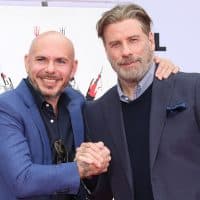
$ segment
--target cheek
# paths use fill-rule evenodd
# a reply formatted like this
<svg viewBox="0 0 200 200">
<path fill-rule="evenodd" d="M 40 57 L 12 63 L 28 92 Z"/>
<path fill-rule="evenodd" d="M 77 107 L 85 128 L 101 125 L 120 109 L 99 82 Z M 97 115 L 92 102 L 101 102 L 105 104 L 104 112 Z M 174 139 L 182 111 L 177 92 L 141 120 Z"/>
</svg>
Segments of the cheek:
<svg viewBox="0 0 200 200">
<path fill-rule="evenodd" d="M 152 53 L 150 52 L 153 52 L 152 46 L 150 45 L 146 45 L 145 49 L 144 50 L 145 54 L 148 55 Z"/>
<path fill-rule="evenodd" d="M 31 71 L 31 76 L 36 79 L 40 79 L 44 74 L 45 73 L 41 70 L 33 69 Z"/>
<path fill-rule="evenodd" d="M 36 73 L 35 69 L 31 68 L 29 68 L 27 72 L 30 77 L 31 77 L 35 76 L 37 72 Z"/>
<path fill-rule="evenodd" d="M 107 56 L 110 61 L 115 61 L 121 57 L 120 52 L 116 50 L 110 50 L 112 51 L 107 51 Z"/>
<path fill-rule="evenodd" d="M 142 57 L 145 57 L 148 53 L 149 55 L 150 50 L 151 52 L 150 48 L 151 49 L 149 45 L 150 44 L 145 43 L 147 44 L 141 45 L 140 48 L 139 46 L 135 52 L 137 54 Z"/>
<path fill-rule="evenodd" d="M 44 67 L 40 65 L 37 65 L 33 63 L 32 62 L 29 66 L 31 67 L 29 67 L 27 72 L 32 75 L 36 75 L 40 73 L 40 72 L 44 70 Z"/>
<path fill-rule="evenodd" d="M 67 70 L 63 70 L 59 71 L 59 73 L 62 77 L 64 81 L 68 81 L 70 78 L 72 71 L 72 69 L 65 69 Z"/>
</svg>

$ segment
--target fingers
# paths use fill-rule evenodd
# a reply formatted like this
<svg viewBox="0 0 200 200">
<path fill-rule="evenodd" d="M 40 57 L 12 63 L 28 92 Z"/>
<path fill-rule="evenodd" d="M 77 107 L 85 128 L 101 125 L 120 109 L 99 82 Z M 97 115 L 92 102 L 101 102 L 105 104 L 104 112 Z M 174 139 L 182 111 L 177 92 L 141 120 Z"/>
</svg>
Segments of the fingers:
<svg viewBox="0 0 200 200">
<path fill-rule="evenodd" d="M 86 143 L 82 143 L 80 147 L 78 149 L 77 147 L 75 159 L 77 162 L 78 169 L 80 174 L 81 178 L 86 177 L 93 175 L 97 175 L 99 174 L 107 171 L 111 158 L 109 149 L 102 143 L 104 142 L 91 143 L 93 142 L 90 142 Z"/>
<path fill-rule="evenodd" d="M 103 143 L 84 143 L 77 149 L 77 152 L 76 156 L 80 159 L 79 160 L 89 163 L 87 164 L 92 164 L 96 166 L 97 168 L 101 168 L 104 163 L 109 162 L 111 158 L 110 156 L 110 152 L 107 147 L 105 147 Z"/>
<path fill-rule="evenodd" d="M 175 74 L 176 73 L 180 71 L 178 70 L 180 70 L 178 66 L 176 66 L 169 60 L 157 57 L 154 57 L 154 62 L 158 64 L 158 67 L 156 71 L 155 76 L 160 80 L 168 78 L 171 74 Z"/>
<path fill-rule="evenodd" d="M 82 161 L 79 159 L 77 159 L 77 164 L 79 172 L 81 178 L 84 178 L 96 175 L 98 175 L 107 171 L 108 169 L 109 164 L 108 162 L 103 164 L 101 167 L 96 167 L 95 165 L 86 163 L 87 162 Z"/>
<path fill-rule="evenodd" d="M 171 72 L 174 74 L 178 73 L 179 71 L 180 73 L 180 67 L 176 66 L 175 66 L 174 70 Z"/>
<path fill-rule="evenodd" d="M 89 143 L 82 143 L 82 144 L 78 149 L 77 147 L 76 153 L 77 151 L 76 157 L 78 157 L 83 161 L 88 163 L 89 164 L 93 164 L 97 166 L 95 167 L 101 167 L 102 163 L 110 159 L 110 152 L 107 147 L 106 148 L 102 142 L 95 143 L 91 143 L 91 142 Z"/>
<path fill-rule="evenodd" d="M 168 66 L 164 65 L 162 68 L 162 66 L 160 67 L 161 69 L 159 73 L 158 74 L 156 73 L 158 79 L 160 80 L 168 78 L 170 74 L 171 74 L 173 69 Z"/>
<path fill-rule="evenodd" d="M 159 57 L 155 55 L 153 59 L 155 63 L 158 63 L 156 64 L 160 63 L 160 57 Z"/>
</svg>

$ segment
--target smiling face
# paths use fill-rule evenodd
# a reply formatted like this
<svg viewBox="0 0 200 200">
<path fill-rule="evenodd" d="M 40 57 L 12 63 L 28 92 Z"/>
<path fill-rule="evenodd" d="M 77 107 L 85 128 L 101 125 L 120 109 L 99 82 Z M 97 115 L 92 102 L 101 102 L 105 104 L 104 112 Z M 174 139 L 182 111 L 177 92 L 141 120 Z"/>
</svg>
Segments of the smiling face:
<svg viewBox="0 0 200 200">
<path fill-rule="evenodd" d="M 103 34 L 105 50 L 106 50 L 107 56 L 115 72 L 117 73 L 119 80 L 124 81 L 130 83 L 134 83 L 140 81 L 148 70 L 152 61 L 154 48 L 155 47 L 153 34 L 151 32 L 147 35 L 143 32 L 141 23 L 136 19 L 125 19 L 125 20 L 107 25 L 104 29 Z"/>
<path fill-rule="evenodd" d="M 74 58 L 74 51 L 72 43 L 66 37 L 61 34 L 57 32 L 48 32 L 38 36 L 33 42 L 29 51 L 29 54 L 25 56 L 25 64 L 27 73 L 30 80 L 34 88 L 42 94 L 46 100 L 53 99 L 57 100 L 62 92 L 67 85 L 69 81 L 74 75 L 77 66 L 77 62 Z"/>
</svg>

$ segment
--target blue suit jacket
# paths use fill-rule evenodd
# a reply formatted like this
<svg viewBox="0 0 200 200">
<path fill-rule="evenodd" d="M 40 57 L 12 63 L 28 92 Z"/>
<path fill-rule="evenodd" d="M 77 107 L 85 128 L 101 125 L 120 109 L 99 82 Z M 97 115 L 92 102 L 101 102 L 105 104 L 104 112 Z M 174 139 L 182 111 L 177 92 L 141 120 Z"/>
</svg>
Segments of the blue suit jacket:
<svg viewBox="0 0 200 200">
<path fill-rule="evenodd" d="M 77 194 L 79 187 L 80 179 L 76 163 L 75 162 L 56 165 L 52 164 L 51 152 L 47 133 L 36 104 L 28 88 L 24 81 L 23 80 L 15 90 L 0 95 L 0 160 L 0 198 L 4 200 L 12 200 L 20 198 L 29 199 L 49 199 L 49 195 L 58 191 L 63 191 L 70 194 Z M 71 88 L 67 88 L 65 92 L 71 100 L 67 107 L 69 111 L 73 130 L 75 145 L 77 148 L 84 139 L 83 131 L 84 132 L 81 107 L 84 101 L 83 96 Z"/>
<path fill-rule="evenodd" d="M 150 119 L 149 141 L 150 147 L 150 166 L 151 180 L 154 200 L 195 200 L 200 199 L 200 74 L 191 74 L 179 73 L 168 78 L 162 81 L 155 79 L 153 82 L 151 106 Z M 108 172 L 100 177 L 99 187 L 96 189 L 97 196 L 94 200 L 111 200 L 113 195 L 115 200 L 134 200 L 134 187 L 132 177 L 132 172 L 125 132 L 123 116 L 117 88 L 114 87 L 98 100 L 88 103 L 85 108 L 85 115 L 86 131 L 92 141 L 102 141 L 110 148 L 112 157 Z M 141 126 L 144 124 L 141 121 Z"/>
</svg>

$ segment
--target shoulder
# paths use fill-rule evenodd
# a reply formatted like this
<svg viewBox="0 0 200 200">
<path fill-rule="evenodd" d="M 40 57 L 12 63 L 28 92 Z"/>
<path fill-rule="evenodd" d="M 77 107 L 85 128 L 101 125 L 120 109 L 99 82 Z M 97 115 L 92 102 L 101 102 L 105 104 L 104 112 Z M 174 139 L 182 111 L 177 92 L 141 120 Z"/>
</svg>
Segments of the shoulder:
<svg viewBox="0 0 200 200">
<path fill-rule="evenodd" d="M 18 102 L 19 100 L 19 98 L 16 92 L 16 89 L 12 89 L 14 90 L 7 91 L 1 94 L 0 95 L 0 101 L 1 105 L 3 103 L 9 104 L 13 104 L 13 102 Z"/>
<path fill-rule="evenodd" d="M 97 99 L 92 101 L 88 101 L 87 100 L 86 105 L 92 106 L 90 105 L 96 105 L 101 104 L 108 101 L 109 100 L 116 97 L 118 95 L 117 91 L 117 87 L 115 86 L 114 86 L 110 89 L 100 97 Z"/>
<path fill-rule="evenodd" d="M 70 102 L 71 101 L 82 103 L 86 101 L 85 100 L 84 96 L 81 94 L 82 93 L 70 87 L 66 87 L 64 91 L 64 93 L 70 98 Z"/>
<path fill-rule="evenodd" d="M 14 90 L 8 91 L 0 95 L 0 120 L 1 122 L 4 120 L 8 122 L 9 123 L 10 121 L 15 119 L 15 122 L 19 124 L 18 122 L 22 120 L 22 116 L 24 112 L 24 109 L 25 107 L 21 98 L 17 95 L 16 90 L 15 88 Z"/>
<path fill-rule="evenodd" d="M 195 86 L 195 85 L 200 83 L 200 73 L 190 73 L 180 72 L 172 76 L 172 78 L 174 81 L 174 85 L 178 87 L 183 88 L 183 89 L 186 88 L 190 89 Z M 170 79 L 169 80 L 170 82 Z"/>
<path fill-rule="evenodd" d="M 16 88 L 12 90 L 5 92 L 4 93 L 0 95 L 0 102 L 2 103 L 11 104 L 12 106 L 16 106 L 15 105 L 19 107 L 21 105 L 31 106 L 34 102 L 33 97 L 29 89 L 24 80 L 22 80 Z"/>
<path fill-rule="evenodd" d="M 168 78 L 164 80 L 157 80 L 155 79 L 153 83 L 153 91 L 152 91 L 154 95 L 168 95 L 173 94 L 174 97 L 188 98 L 189 99 L 194 98 L 194 94 L 195 95 L 198 93 L 200 93 L 200 74 L 198 73 L 189 73 L 179 72 L 179 73 L 172 75 Z"/>
<path fill-rule="evenodd" d="M 192 73 L 180 72 L 178 73 L 174 75 L 173 75 L 176 80 L 192 81 L 198 79 L 200 79 L 200 73 Z"/>
<path fill-rule="evenodd" d="M 107 91 L 107 92 L 97 99 L 92 101 L 86 101 L 84 105 L 84 108 L 85 112 L 89 111 L 93 112 L 95 110 L 101 112 L 105 107 L 108 103 L 109 102 L 113 102 L 113 99 L 118 98 L 118 96 L 117 87 L 115 86 L 113 87 Z"/>
<path fill-rule="evenodd" d="M 192 87 L 197 84 L 196 83 L 200 81 L 200 73 L 191 73 L 181 72 L 176 73 L 178 74 L 174 74 L 172 75 L 168 78 L 164 80 L 161 80 L 161 81 L 156 78 L 154 80 L 154 85 L 165 85 L 165 84 L 169 85 L 173 85 L 177 87 L 185 88 L 189 87 L 188 88 Z"/>
</svg>

